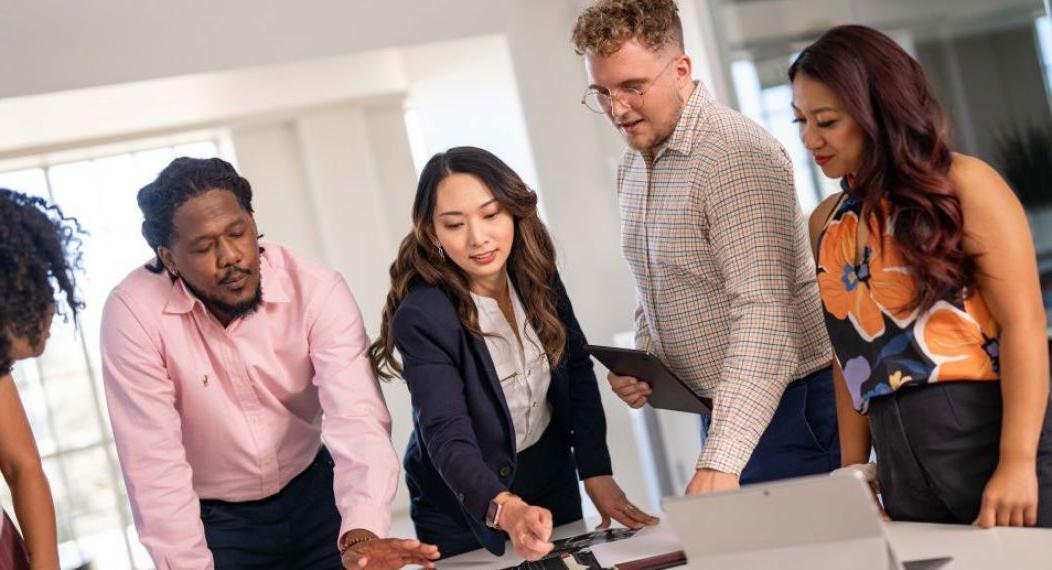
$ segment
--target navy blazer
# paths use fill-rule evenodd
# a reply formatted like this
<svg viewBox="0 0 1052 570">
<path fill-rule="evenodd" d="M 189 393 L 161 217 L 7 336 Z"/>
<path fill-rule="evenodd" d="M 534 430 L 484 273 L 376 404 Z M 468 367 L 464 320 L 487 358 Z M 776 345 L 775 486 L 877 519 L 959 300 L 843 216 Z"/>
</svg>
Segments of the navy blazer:
<svg viewBox="0 0 1052 570">
<path fill-rule="evenodd" d="M 514 427 L 499 379 L 484 339 L 462 328 L 452 300 L 442 288 L 419 281 L 411 285 L 392 320 L 394 339 L 403 361 L 405 379 L 410 390 L 413 409 L 414 431 L 407 447 L 404 464 L 411 491 L 415 486 L 420 496 L 410 498 L 415 503 L 421 499 L 451 514 L 461 512 L 480 543 L 494 554 L 504 554 L 505 535 L 484 525 L 490 499 L 509 489 L 517 471 Z M 579 478 L 613 474 L 606 442 L 606 423 L 591 359 L 585 349 L 586 341 L 561 280 L 555 276 L 558 314 L 568 333 L 563 362 L 552 366 L 548 400 L 552 407 L 552 422 L 548 429 L 561 429 L 571 444 Z"/>
</svg>

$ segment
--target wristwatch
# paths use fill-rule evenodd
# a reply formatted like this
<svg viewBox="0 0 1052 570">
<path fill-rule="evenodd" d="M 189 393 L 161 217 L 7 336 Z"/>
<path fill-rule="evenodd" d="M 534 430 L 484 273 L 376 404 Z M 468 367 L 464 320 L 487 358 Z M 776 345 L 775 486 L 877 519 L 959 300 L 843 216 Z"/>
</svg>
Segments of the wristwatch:
<svg viewBox="0 0 1052 570">
<path fill-rule="evenodd" d="M 497 530 L 502 530 L 499 523 L 504 504 L 510 500 L 519 497 L 509 492 L 502 492 L 491 500 L 488 507 L 485 522 L 487 527 Z"/>
</svg>

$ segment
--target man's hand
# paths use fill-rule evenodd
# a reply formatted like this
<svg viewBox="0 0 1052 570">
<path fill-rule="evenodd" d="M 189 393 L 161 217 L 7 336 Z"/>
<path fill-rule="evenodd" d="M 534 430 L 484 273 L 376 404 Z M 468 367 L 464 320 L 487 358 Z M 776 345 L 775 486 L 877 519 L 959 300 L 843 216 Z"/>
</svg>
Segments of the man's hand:
<svg viewBox="0 0 1052 570">
<path fill-rule="evenodd" d="M 735 490 L 740 488 L 739 479 L 737 475 L 726 473 L 711 469 L 698 469 L 686 489 L 686 494 L 691 495 L 704 494 L 722 491 Z"/>
<path fill-rule="evenodd" d="M 586 492 L 603 518 L 598 528 L 602 529 L 610 526 L 611 518 L 629 528 L 637 529 L 645 526 L 658 524 L 659 519 L 648 514 L 639 509 L 629 501 L 611 475 L 586 478 L 584 482 Z"/>
<path fill-rule="evenodd" d="M 1038 485 L 1035 463 L 1026 461 L 1011 463 L 1000 463 L 984 489 L 979 515 L 973 524 L 986 528 L 997 526 L 1033 526 L 1037 523 Z"/>
<path fill-rule="evenodd" d="M 607 378 L 615 394 L 628 405 L 633 408 L 641 408 L 646 402 L 648 397 L 651 393 L 651 388 L 647 383 L 631 376 L 619 376 L 610 371 Z"/>
<path fill-rule="evenodd" d="M 364 542 L 357 542 L 346 550 L 341 557 L 343 567 L 347 570 L 395 570 L 410 564 L 418 565 L 427 568 L 434 568 L 432 561 L 438 559 L 440 554 L 436 546 L 422 543 L 414 539 L 400 539 L 394 538 L 380 539 L 370 532 L 362 529 L 355 529 L 345 534 L 340 542 L 350 542 L 360 538 L 365 538 Z"/>
</svg>

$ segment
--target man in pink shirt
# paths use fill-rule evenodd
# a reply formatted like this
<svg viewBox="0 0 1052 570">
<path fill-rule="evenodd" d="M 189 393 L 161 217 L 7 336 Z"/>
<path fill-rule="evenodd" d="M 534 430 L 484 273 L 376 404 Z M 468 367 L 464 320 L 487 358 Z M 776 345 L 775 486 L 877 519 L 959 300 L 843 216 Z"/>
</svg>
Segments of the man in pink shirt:
<svg viewBox="0 0 1052 570">
<path fill-rule="evenodd" d="M 385 539 L 400 470 L 390 439 L 390 417 L 366 354 L 368 342 L 357 305 L 340 274 L 273 244 L 260 245 L 253 216 L 250 184 L 223 160 L 179 158 L 137 194 L 144 217 L 142 234 L 158 258 L 133 272 L 109 295 L 102 321 L 102 357 L 107 398 L 118 451 L 139 536 L 159 569 L 266 568 L 397 568 L 409 563 L 430 566 L 438 550 L 414 540 Z"/>
</svg>

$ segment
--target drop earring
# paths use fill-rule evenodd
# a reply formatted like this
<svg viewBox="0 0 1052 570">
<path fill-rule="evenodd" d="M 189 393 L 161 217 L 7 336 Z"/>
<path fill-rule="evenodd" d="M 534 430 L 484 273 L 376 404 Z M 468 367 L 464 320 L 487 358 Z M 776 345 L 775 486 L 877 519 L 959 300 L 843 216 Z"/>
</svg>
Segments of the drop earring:
<svg viewBox="0 0 1052 570">
<path fill-rule="evenodd" d="M 444 251 L 444 250 L 441 245 L 436 243 L 436 248 L 439 256 L 444 262 L 446 257 Z"/>
</svg>

